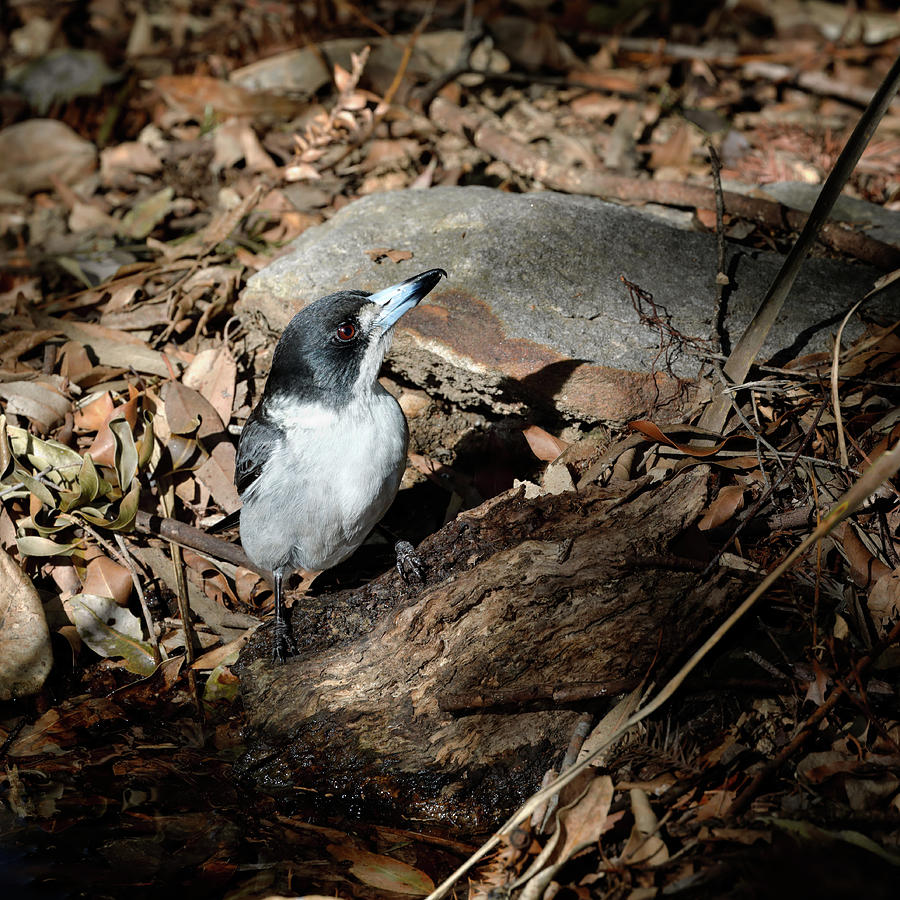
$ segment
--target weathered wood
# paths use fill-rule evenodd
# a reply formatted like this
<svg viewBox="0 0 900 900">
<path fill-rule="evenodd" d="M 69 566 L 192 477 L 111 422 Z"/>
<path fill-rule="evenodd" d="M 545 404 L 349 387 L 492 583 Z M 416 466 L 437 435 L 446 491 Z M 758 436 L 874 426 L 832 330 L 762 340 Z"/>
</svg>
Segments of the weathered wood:
<svg viewBox="0 0 900 900">
<path fill-rule="evenodd" d="M 254 639 L 239 668 L 245 705 L 254 736 L 238 772 L 271 790 L 302 784 L 362 806 L 367 815 L 428 817 L 475 830 L 491 826 L 538 785 L 543 771 L 557 760 L 581 707 L 554 708 L 546 701 L 514 709 L 508 701 L 529 693 L 548 695 L 588 681 L 617 690 L 640 681 L 655 665 L 654 676 L 680 657 L 726 600 L 724 580 L 697 586 L 697 575 L 661 565 L 673 541 L 695 522 L 707 499 L 708 471 L 700 466 L 661 484 L 631 483 L 620 489 L 599 487 L 526 501 L 520 491 L 511 492 L 461 515 L 419 548 L 429 575 L 424 586 L 408 590 L 390 573 L 360 591 L 313 598 L 295 611 L 307 640 L 303 653 L 280 668 L 269 663 L 269 629 Z M 507 707 L 456 716 L 443 711 L 468 696 L 476 707 L 506 701 Z"/>
</svg>

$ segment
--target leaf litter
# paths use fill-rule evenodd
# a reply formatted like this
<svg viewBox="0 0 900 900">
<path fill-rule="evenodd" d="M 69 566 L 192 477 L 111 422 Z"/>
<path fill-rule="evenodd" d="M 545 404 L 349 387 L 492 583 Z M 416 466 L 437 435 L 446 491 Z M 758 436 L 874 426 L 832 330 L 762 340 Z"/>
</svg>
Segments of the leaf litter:
<svg viewBox="0 0 900 900">
<path fill-rule="evenodd" d="M 471 849 L 434 830 L 400 839 L 373 823 L 343 823 L 312 790 L 307 815 L 340 829 L 281 815 L 273 798 L 244 799 L 229 777 L 229 761 L 241 748 L 238 683 L 228 667 L 272 598 L 253 569 L 187 550 L 179 564 L 169 541 L 134 527 L 141 511 L 195 525 L 235 508 L 232 431 L 253 407 L 267 351 L 232 321 L 234 299 L 248 276 L 354 196 L 411 185 L 487 183 L 504 190 L 579 189 L 571 174 L 607 173 L 606 195 L 668 203 L 699 228 L 716 229 L 708 183 L 704 139 L 719 139 L 729 185 L 821 181 L 874 84 L 870 74 L 897 54 L 896 15 L 823 3 L 782 18 L 779 4 L 737 4 L 722 41 L 706 44 L 716 23 L 621 20 L 616 38 L 588 22 L 580 39 L 562 18 L 509 15 L 485 33 L 432 35 L 388 3 L 344 10 L 316 23 L 301 3 L 295 17 L 227 3 L 191 16 L 120 2 L 95 6 L 91 21 L 65 33 L 107 49 L 108 59 L 76 46 L 50 46 L 64 12 L 9 13 L 13 53 L 6 76 L 21 87 L 3 110 L 0 229 L 4 236 L 0 347 L 2 546 L 15 568 L 2 600 L 38 589 L 54 641 L 39 652 L 57 668 L 31 708 L 15 707 L 0 721 L 6 764 L 4 830 L 19 829 L 33 859 L 53 852 L 39 833 L 75 829 L 106 815 L 121 833 L 101 844 L 89 875 L 97 896 L 117 896 L 137 883 L 184 884 L 209 896 L 258 896 L 299 887 L 343 896 L 424 895 Z M 652 721 L 620 745 L 547 818 L 518 834 L 470 882 L 471 897 L 514 884 L 522 896 L 677 892 L 692 884 L 716 891 L 714 860 L 770 859 L 800 868 L 824 846 L 852 866 L 898 863 L 899 728 L 896 707 L 898 592 L 898 507 L 889 489 L 772 594 L 758 624 L 712 659 L 667 721 Z M 898 440 L 896 323 L 874 324 L 837 358 L 841 422 L 823 406 L 831 360 L 825 354 L 792 361 L 745 387 L 744 422 L 712 442 L 686 414 L 682 428 L 643 420 L 625 438 L 551 421 L 520 423 L 498 463 L 483 448 L 468 459 L 437 441 L 415 453 L 407 479 L 431 484 L 435 526 L 519 480 L 553 493 L 603 480 L 660 482 L 688 466 L 709 466 L 710 501 L 703 519 L 672 555 L 709 564 L 769 569 L 874 456 Z M 850 194 L 896 210 L 900 121 L 895 103 L 851 179 Z M 726 234 L 751 248 L 787 248 L 792 235 L 776 226 L 772 196 L 746 191 L 743 209 L 725 216 Z M 823 239 L 832 250 L 863 259 L 891 258 L 880 237 L 838 231 Z M 410 418 L 426 423 L 434 406 L 395 384 Z M 288 92 L 258 87 L 277 66 L 293 73 Z M 814 737 L 793 746 L 797 726 L 827 707 Z M 835 464 L 838 427 L 846 433 L 853 465 Z M 375 260 L 409 259 L 407 248 L 369 248 Z M 854 664 L 874 646 L 875 666 L 862 680 Z M 301 43 L 314 66 L 275 53 Z M 59 65 L 88 73 L 59 89 Z M 660 360 L 683 338 L 672 328 L 661 339 Z M 783 752 L 762 793 L 752 780 Z M 180 593 L 191 611 L 191 630 L 175 614 Z M 158 839 L 191 848 L 165 859 Z M 347 30 L 364 33 L 330 62 Z M 179 793 L 179 805 L 153 798 L 159 788 Z M 141 583 L 153 639 L 133 588 Z M 852 815 L 860 829 L 831 827 Z M 834 75 L 819 77 L 823 51 Z M 477 419 L 460 409 L 461 432 Z M 750 815 L 728 812 L 742 797 Z M 198 658 L 185 668 L 186 642 Z M 670 26 L 668 43 L 652 31 Z M 837 690 L 848 702 L 827 706 Z"/>
</svg>

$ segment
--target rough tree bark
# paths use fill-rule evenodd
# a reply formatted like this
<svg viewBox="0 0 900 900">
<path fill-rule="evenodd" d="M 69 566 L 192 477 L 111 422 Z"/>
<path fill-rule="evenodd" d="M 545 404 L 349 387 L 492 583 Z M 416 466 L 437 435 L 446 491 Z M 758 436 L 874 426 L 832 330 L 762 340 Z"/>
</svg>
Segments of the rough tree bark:
<svg viewBox="0 0 900 900">
<path fill-rule="evenodd" d="M 270 629 L 259 631 L 242 657 L 239 673 L 252 734 L 250 749 L 238 765 L 239 774 L 274 792 L 309 786 L 351 805 L 359 813 L 379 818 L 401 815 L 440 821 L 473 831 L 488 829 L 538 786 L 543 771 L 556 762 L 583 705 L 525 701 L 593 683 L 598 697 L 636 684 L 652 669 L 655 678 L 679 659 L 727 601 L 730 586 L 724 577 L 699 585 L 696 573 L 679 570 L 665 559 L 673 542 L 693 526 L 707 501 L 709 470 L 699 466 L 658 485 L 644 481 L 526 500 L 518 489 L 462 514 L 419 547 L 428 573 L 425 585 L 407 589 L 392 572 L 358 591 L 324 595 L 297 605 L 296 639 L 307 642 L 302 653 L 280 668 L 270 664 Z"/>
</svg>

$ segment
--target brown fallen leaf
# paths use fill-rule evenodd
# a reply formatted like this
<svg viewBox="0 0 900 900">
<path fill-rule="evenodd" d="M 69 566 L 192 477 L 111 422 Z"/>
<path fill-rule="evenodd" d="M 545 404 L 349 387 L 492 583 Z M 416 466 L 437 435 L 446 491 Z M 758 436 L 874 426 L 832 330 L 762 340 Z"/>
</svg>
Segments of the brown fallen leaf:
<svg viewBox="0 0 900 900">
<path fill-rule="evenodd" d="M 11 331 L 0 336 L 0 366 L 7 369 L 11 369 L 21 356 L 40 346 L 57 333 L 51 330 L 34 329 L 26 331 Z"/>
<path fill-rule="evenodd" d="M 636 420 L 628 424 L 628 429 L 643 434 L 652 441 L 662 443 L 679 450 L 688 455 L 702 458 L 716 454 L 730 441 L 731 435 L 711 447 L 699 447 L 676 442 L 652 422 L 645 420 Z M 694 432 L 704 437 L 707 433 L 689 426 L 679 426 L 677 430 L 681 431 Z"/>
<path fill-rule="evenodd" d="M 37 694 L 41 689 L 53 663 L 49 632 L 40 597 L 30 579 L 15 560 L 0 549 L 0 620 L 4 624 L 0 630 L 0 700 L 5 701 Z"/>
<path fill-rule="evenodd" d="M 114 419 L 124 418 L 133 432 L 137 422 L 137 411 L 138 401 L 141 395 L 134 387 L 129 386 L 130 399 L 112 410 L 99 429 L 96 436 L 89 449 L 93 461 L 100 465 L 111 467 L 115 466 L 115 451 L 116 443 L 109 423 Z"/>
<path fill-rule="evenodd" d="M 173 373 L 173 367 L 177 368 L 181 363 L 180 357 L 174 354 L 166 356 L 150 348 L 146 343 L 136 336 L 104 327 L 96 323 L 55 318 L 33 310 L 32 317 L 40 328 L 53 328 L 92 351 L 99 363 L 163 377 L 170 377 Z"/>
<path fill-rule="evenodd" d="M 112 599 L 119 605 L 123 606 L 127 605 L 131 592 L 133 584 L 131 575 L 128 569 L 104 555 L 99 555 L 90 560 L 87 566 L 82 592 Z"/>
<path fill-rule="evenodd" d="M 93 144 L 77 135 L 68 125 L 54 119 L 32 118 L 0 130 L 0 159 L 4 160 L 0 172 L 0 188 L 25 194 L 53 188 L 54 178 L 66 184 L 74 184 L 89 175 L 96 167 L 97 152 Z"/>
<path fill-rule="evenodd" d="M 737 511 L 744 507 L 744 487 L 740 485 L 726 485 L 720 489 L 716 497 L 703 516 L 697 526 L 701 530 L 710 530 L 731 519 Z"/>
<path fill-rule="evenodd" d="M 87 352 L 82 344 L 76 341 L 66 341 L 58 351 L 59 363 L 59 373 L 71 381 L 81 385 L 85 378 L 95 372 L 98 367 L 94 366 Z"/>
<path fill-rule="evenodd" d="M 290 119 L 304 112 L 309 106 L 308 102 L 264 92 L 255 92 L 228 82 L 208 76 L 198 75 L 164 75 L 153 80 L 153 84 L 165 101 L 173 110 L 184 113 L 198 121 L 203 121 L 210 108 L 220 117 L 247 117 L 270 116 L 275 119 Z"/>
<path fill-rule="evenodd" d="M 536 425 L 531 425 L 523 430 L 523 434 L 531 450 L 538 459 L 551 462 L 569 447 L 569 443 L 558 438 Z"/>
<path fill-rule="evenodd" d="M 218 127 L 213 134 L 214 157 L 210 165 L 211 171 L 217 173 L 234 166 L 242 160 L 245 164 L 244 170 L 249 173 L 269 172 L 275 169 L 276 165 L 274 161 L 263 148 L 255 132 L 246 120 L 233 118 Z"/>
<path fill-rule="evenodd" d="M 694 146 L 698 142 L 694 135 L 694 130 L 686 124 L 679 124 L 669 138 L 662 144 L 654 147 L 648 165 L 650 169 L 655 170 L 665 168 L 685 169 L 690 162 Z"/>
<path fill-rule="evenodd" d="M 103 184 L 108 187 L 130 187 L 135 183 L 134 174 L 152 175 L 160 171 L 162 166 L 159 156 L 145 143 L 131 141 L 108 147 L 100 152 L 100 173 Z"/>
<path fill-rule="evenodd" d="M 622 862 L 633 864 L 638 863 L 649 866 L 656 866 L 665 863 L 669 857 L 668 848 L 658 832 L 658 821 L 645 792 L 638 789 L 631 789 L 630 796 L 635 823 L 622 854 Z"/>
<path fill-rule="evenodd" d="M 166 420 L 173 434 L 194 435 L 210 455 L 194 472 L 196 480 L 206 487 L 219 505 L 228 513 L 240 507 L 240 499 L 234 486 L 235 446 L 229 439 L 217 440 L 225 431 L 221 418 L 209 401 L 198 392 L 178 382 L 168 384 L 164 395 Z"/>
<path fill-rule="evenodd" d="M 900 618 L 900 568 L 881 575 L 873 586 L 868 597 L 867 606 L 872 617 L 883 626 Z"/>
<path fill-rule="evenodd" d="M 74 426 L 76 430 L 87 431 L 98 431 L 109 419 L 115 408 L 112 396 L 108 390 L 96 395 L 88 402 L 77 409 L 74 414 Z"/>
<path fill-rule="evenodd" d="M 583 796 L 572 806 L 559 812 L 559 826 L 563 830 L 564 838 L 561 848 L 553 858 L 555 862 L 563 862 L 586 847 L 596 843 L 606 828 L 607 818 L 614 794 L 613 782 L 609 776 L 603 775 L 592 780 Z"/>
<path fill-rule="evenodd" d="M 407 864 L 387 856 L 370 852 L 354 846 L 340 846 L 332 844 L 327 847 L 329 853 L 337 859 L 351 863 L 350 872 L 366 885 L 381 890 L 412 896 L 426 895 L 434 890 L 434 883 L 427 874 Z"/>
<path fill-rule="evenodd" d="M 848 523 L 836 530 L 836 534 L 850 563 L 852 580 L 860 587 L 868 587 L 890 573 L 891 569 L 871 554 L 857 535 L 852 524 Z"/>
</svg>

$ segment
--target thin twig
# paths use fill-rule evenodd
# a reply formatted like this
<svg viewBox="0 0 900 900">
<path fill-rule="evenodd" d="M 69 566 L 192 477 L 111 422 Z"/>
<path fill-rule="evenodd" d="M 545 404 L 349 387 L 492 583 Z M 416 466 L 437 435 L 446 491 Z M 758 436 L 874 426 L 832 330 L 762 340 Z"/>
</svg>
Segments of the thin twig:
<svg viewBox="0 0 900 900">
<path fill-rule="evenodd" d="M 18 482 L 14 484 L 6 487 L 0 492 L 0 499 L 7 495 L 26 488 L 25 482 Z M 35 475 L 33 477 L 41 483 L 46 484 L 44 476 L 57 467 L 47 466 Z M 60 487 L 49 481 L 49 485 L 57 489 Z"/>
<path fill-rule="evenodd" d="M 841 464 L 846 467 L 849 463 L 840 405 L 838 385 L 838 374 L 842 334 L 847 323 L 852 315 L 864 301 L 864 299 L 859 301 L 849 310 L 839 326 L 835 339 L 832 358 L 831 375 L 831 394 L 833 411 L 837 433 L 839 456 Z"/>
<path fill-rule="evenodd" d="M 153 515 L 144 511 L 138 511 L 135 520 L 135 526 L 139 531 L 160 537 L 207 556 L 249 569 L 260 574 L 266 574 L 253 565 L 240 546 L 215 537 L 201 530 L 171 518 Z"/>
<path fill-rule="evenodd" d="M 205 719 L 205 715 L 195 671 L 192 665 L 195 659 L 194 647 L 195 635 L 193 631 L 188 591 L 184 571 L 184 563 L 181 545 L 170 539 L 169 544 L 171 550 L 176 583 L 178 608 L 181 617 L 187 668 L 188 684 L 195 702 L 198 720 L 202 724 Z M 160 490 L 160 503 L 167 518 L 171 518 L 171 498 L 174 492 L 170 486 L 169 490 Z"/>
<path fill-rule="evenodd" d="M 726 249 L 724 227 L 724 199 L 721 178 L 721 163 L 717 152 L 711 140 L 707 140 L 707 145 L 709 154 L 715 195 L 717 255 L 716 289 L 710 340 L 719 351 L 727 351 L 724 329 L 724 289 L 730 282 L 725 270 Z"/>
<path fill-rule="evenodd" d="M 162 655 L 154 622 L 148 606 L 141 582 L 141 580 L 132 556 L 122 535 L 117 533 L 115 537 L 122 554 L 123 561 L 131 574 L 133 584 L 138 597 L 146 628 L 150 637 L 150 641 L 154 649 L 154 658 L 157 663 L 161 661 Z"/>
<path fill-rule="evenodd" d="M 714 370 L 724 385 L 736 413 L 755 440 L 761 470 L 768 487 L 769 481 L 762 459 L 760 447 L 764 446 L 772 455 L 783 472 L 785 467 L 781 461 L 779 451 L 768 441 L 764 438 L 746 417 L 737 401 L 735 391 L 729 390 L 730 385 L 722 369 L 718 364 L 713 364 Z"/>
</svg>

